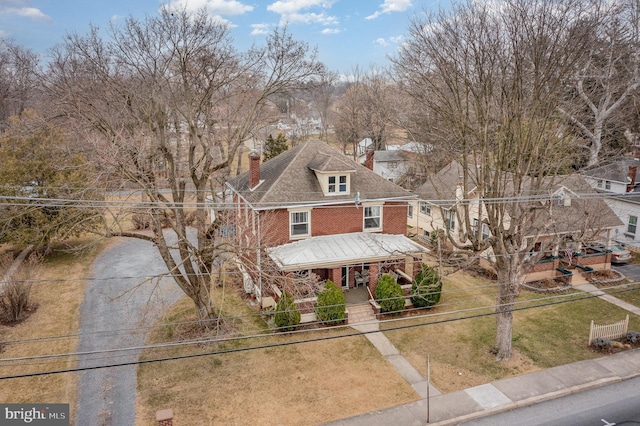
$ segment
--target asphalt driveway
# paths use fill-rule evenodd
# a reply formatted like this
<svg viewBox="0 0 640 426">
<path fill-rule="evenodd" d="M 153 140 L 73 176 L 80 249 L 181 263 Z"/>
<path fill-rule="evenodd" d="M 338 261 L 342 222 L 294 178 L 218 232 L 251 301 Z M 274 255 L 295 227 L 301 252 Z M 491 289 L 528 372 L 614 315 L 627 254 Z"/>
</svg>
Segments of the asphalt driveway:
<svg viewBox="0 0 640 426">
<path fill-rule="evenodd" d="M 79 351 L 99 351 L 98 353 L 81 357 L 79 361 L 79 367 L 92 367 L 134 361 L 138 359 L 140 350 L 131 350 L 120 352 L 100 352 L 121 348 L 137 347 L 144 344 L 147 330 L 143 327 L 150 325 L 183 294 L 171 278 L 163 278 L 158 282 L 141 284 L 145 278 L 166 272 L 166 267 L 154 246 L 147 241 L 134 239 L 122 239 L 109 247 L 95 261 L 92 268 L 92 278 L 88 283 L 81 309 Z M 135 424 L 135 401 L 137 385 L 137 366 L 128 366 L 96 369 L 82 372 L 78 385 L 78 395 L 75 420 L 77 426 L 93 425 L 102 426 Z"/>
</svg>

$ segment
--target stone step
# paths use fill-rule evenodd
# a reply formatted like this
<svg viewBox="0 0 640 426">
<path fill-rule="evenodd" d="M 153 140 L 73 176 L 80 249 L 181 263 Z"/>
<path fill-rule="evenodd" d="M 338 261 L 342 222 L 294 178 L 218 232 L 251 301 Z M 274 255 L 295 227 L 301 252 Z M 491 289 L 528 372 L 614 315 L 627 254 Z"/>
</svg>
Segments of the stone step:
<svg viewBox="0 0 640 426">
<path fill-rule="evenodd" d="M 348 307 L 349 316 L 348 321 L 349 325 L 350 324 L 373 321 L 377 319 L 376 318 L 372 306 L 367 303 L 362 304 L 354 305 Z"/>
</svg>

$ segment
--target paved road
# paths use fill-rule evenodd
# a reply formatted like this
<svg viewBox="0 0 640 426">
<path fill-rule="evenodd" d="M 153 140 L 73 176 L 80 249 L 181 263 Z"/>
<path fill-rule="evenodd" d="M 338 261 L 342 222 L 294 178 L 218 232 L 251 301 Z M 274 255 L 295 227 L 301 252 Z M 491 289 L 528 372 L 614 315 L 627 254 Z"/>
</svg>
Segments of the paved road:
<svg viewBox="0 0 640 426">
<path fill-rule="evenodd" d="M 636 280 L 640 280 L 640 265 L 634 264 L 626 264 L 622 265 L 613 265 L 613 269 L 618 271 L 624 275 L 628 278 Z"/>
<path fill-rule="evenodd" d="M 636 425 L 640 424 L 640 396 L 638 392 L 640 385 L 640 378 L 635 378 L 541 403 L 464 423 L 465 426 L 499 426 L 503 425 L 552 426 L 591 426 Z"/>
<path fill-rule="evenodd" d="M 143 345 L 145 340 L 145 330 L 136 330 L 142 326 L 152 324 L 162 311 L 178 300 L 182 293 L 171 278 L 163 278 L 157 286 L 146 283 L 127 293 L 143 280 L 139 278 L 166 272 L 166 267 L 153 245 L 143 240 L 125 239 L 113 245 L 102 253 L 93 264 L 93 279 L 89 281 L 81 308 L 79 351 L 97 351 Z M 78 385 L 78 397 L 75 420 L 77 426 L 135 425 L 135 400 L 137 385 L 136 365 L 120 367 L 89 370 L 82 373 Z M 78 362 L 81 367 L 133 361 L 138 358 L 139 350 L 86 356 Z"/>
</svg>

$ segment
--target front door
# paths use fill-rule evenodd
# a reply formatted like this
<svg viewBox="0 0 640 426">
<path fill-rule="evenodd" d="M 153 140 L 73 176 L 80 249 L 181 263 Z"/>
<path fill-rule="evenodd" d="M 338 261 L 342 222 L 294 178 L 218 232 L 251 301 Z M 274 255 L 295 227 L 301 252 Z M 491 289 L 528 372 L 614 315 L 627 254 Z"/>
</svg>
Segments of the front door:
<svg viewBox="0 0 640 426">
<path fill-rule="evenodd" d="M 349 268 L 347 267 L 342 267 L 342 287 L 344 288 L 348 288 L 349 286 Z"/>
</svg>

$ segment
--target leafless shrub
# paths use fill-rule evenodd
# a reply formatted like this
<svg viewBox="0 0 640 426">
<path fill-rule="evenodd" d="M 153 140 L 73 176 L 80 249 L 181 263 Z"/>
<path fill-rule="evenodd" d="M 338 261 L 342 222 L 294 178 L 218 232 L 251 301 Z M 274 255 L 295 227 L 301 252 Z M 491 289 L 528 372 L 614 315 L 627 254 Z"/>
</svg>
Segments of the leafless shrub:
<svg viewBox="0 0 640 426">
<path fill-rule="evenodd" d="M 15 323 L 24 319 L 34 308 L 30 298 L 32 283 L 31 279 L 34 275 L 41 260 L 40 255 L 32 254 L 28 259 L 23 262 L 18 264 L 11 256 L 3 256 L 0 260 L 0 268 L 5 274 L 4 280 L 0 284 L 0 322 L 5 323 Z"/>
</svg>

